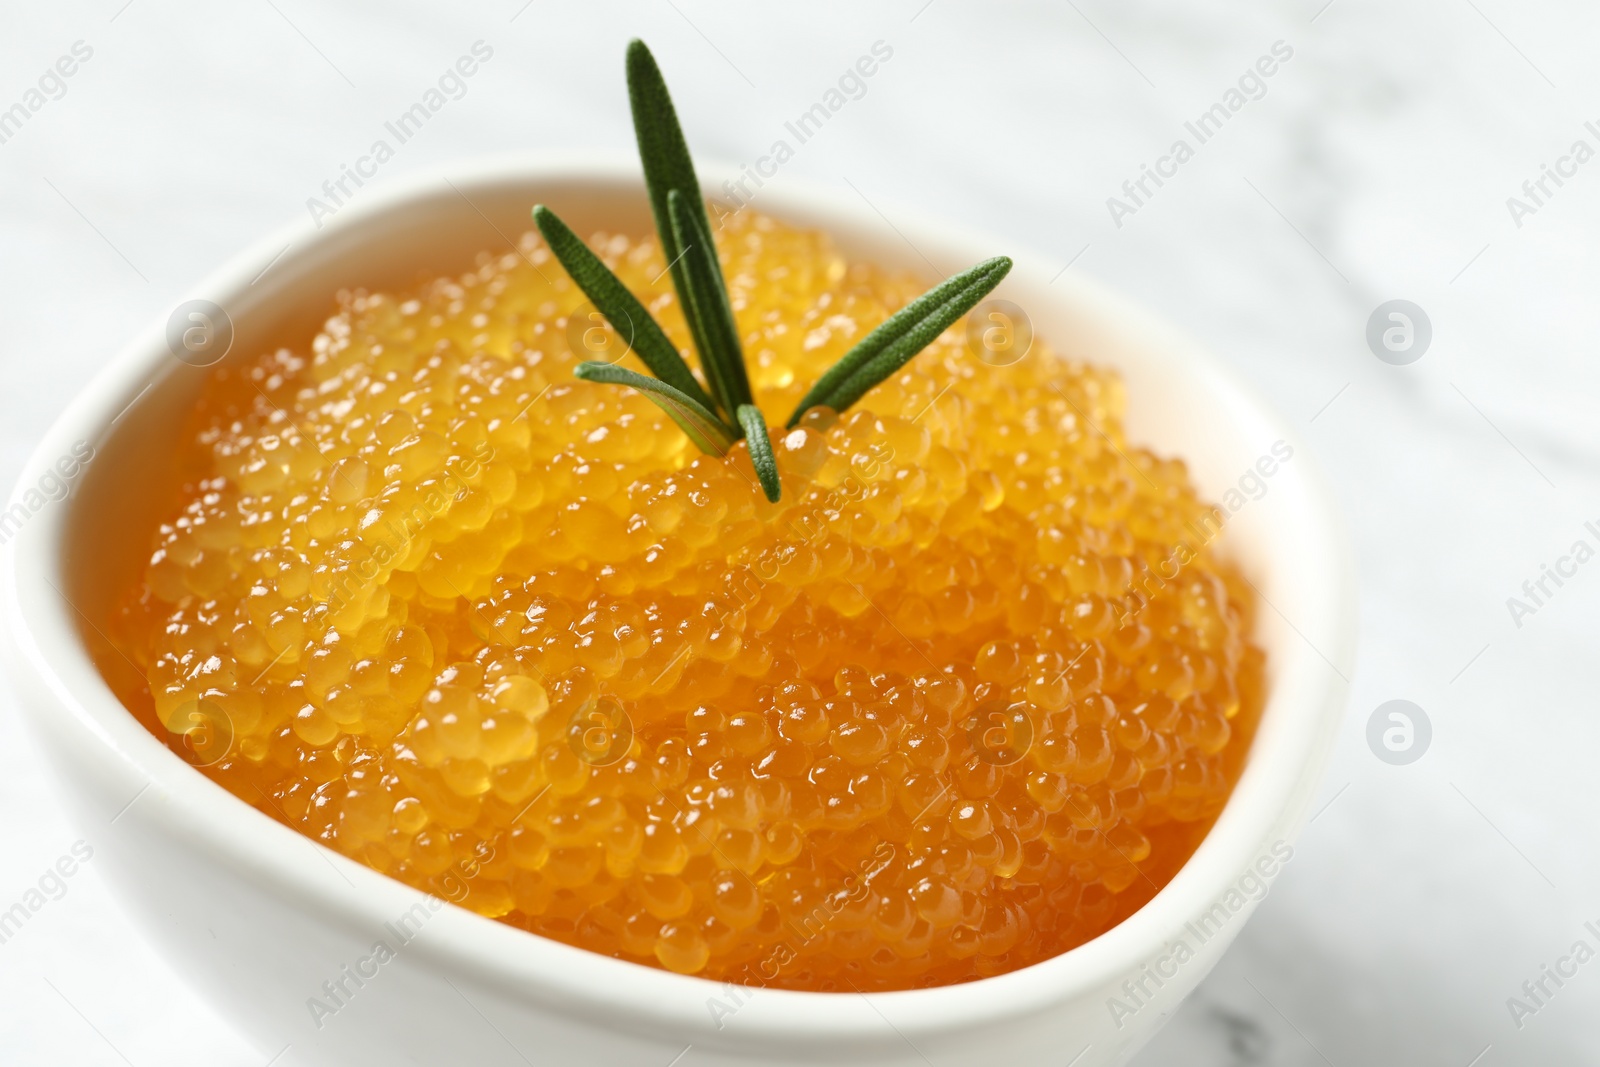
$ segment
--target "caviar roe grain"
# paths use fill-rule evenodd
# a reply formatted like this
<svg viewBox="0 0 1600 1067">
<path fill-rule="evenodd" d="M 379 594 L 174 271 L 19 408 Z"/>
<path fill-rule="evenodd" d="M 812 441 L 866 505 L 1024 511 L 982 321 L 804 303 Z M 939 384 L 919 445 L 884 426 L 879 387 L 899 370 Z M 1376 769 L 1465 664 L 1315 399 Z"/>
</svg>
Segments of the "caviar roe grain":
<svg viewBox="0 0 1600 1067">
<path fill-rule="evenodd" d="M 838 419 L 816 410 L 790 433 L 781 424 L 808 386 L 855 341 L 922 290 L 915 280 L 843 260 L 824 238 L 747 212 L 728 217 L 718 238 L 755 393 L 774 432 L 783 499 L 766 502 L 741 443 L 726 460 L 703 456 L 657 408 L 632 392 L 573 379 L 584 346 L 606 341 L 577 290 L 537 240 L 407 295 L 350 292 L 310 345 L 219 365 L 200 400 L 152 554 L 107 626 L 117 647 L 100 656 L 109 678 L 146 725 L 243 801 L 345 855 L 495 919 L 574 945 L 684 973 L 819 991 L 911 988 L 971 980 L 1043 960 L 1102 932 L 1151 898 L 1192 852 L 1235 782 L 1261 701 L 1261 656 L 1249 643 L 1250 592 L 1207 547 L 1216 525 L 1179 461 L 1159 458 L 1124 440 L 1122 383 L 1112 374 L 1035 347 L 1003 369 L 976 359 L 954 329 Z M 689 340 L 655 244 L 602 235 L 595 247 L 687 352 Z"/>
</svg>

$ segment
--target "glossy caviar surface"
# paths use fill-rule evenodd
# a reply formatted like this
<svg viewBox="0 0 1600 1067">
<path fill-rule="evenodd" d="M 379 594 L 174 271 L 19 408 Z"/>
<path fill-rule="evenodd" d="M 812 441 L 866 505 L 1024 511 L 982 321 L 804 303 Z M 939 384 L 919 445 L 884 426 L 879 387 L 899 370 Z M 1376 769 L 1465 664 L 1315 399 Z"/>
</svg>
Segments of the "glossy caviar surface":
<svg viewBox="0 0 1600 1067">
<path fill-rule="evenodd" d="M 844 261 L 825 239 L 747 212 L 725 218 L 718 240 L 757 399 L 773 428 L 783 499 L 766 502 L 741 442 L 725 460 L 701 455 L 661 411 L 631 391 L 574 380 L 576 362 L 623 351 L 537 240 L 407 294 L 345 293 L 321 334 L 256 358 L 239 353 L 216 368 L 189 426 L 166 521 L 106 630 L 116 648 L 100 657 L 110 682 L 151 731 L 246 803 L 349 857 L 477 912 L 573 945 L 679 972 L 796 989 L 883 990 L 961 982 L 1039 962 L 1101 933 L 1152 897 L 1192 852 L 1236 780 L 1260 704 L 1261 654 L 1250 645 L 1251 591 L 1214 557 L 1215 510 L 1195 497 L 1184 466 L 1124 440 L 1120 380 L 1034 343 L 1026 354 L 985 348 L 955 328 L 840 418 L 816 410 L 792 433 L 780 429 L 794 403 L 848 346 L 923 289 L 919 280 Z M 688 338 L 655 244 L 601 235 L 594 246 L 688 352 Z"/>
</svg>

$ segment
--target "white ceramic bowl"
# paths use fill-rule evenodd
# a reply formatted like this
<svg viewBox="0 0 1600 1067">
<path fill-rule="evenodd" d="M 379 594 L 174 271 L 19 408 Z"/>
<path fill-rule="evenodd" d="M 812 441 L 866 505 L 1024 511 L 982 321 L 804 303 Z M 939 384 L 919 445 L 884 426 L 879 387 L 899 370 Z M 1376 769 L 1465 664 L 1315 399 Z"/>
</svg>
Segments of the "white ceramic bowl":
<svg viewBox="0 0 1600 1067">
<path fill-rule="evenodd" d="M 1130 439 L 1185 458 L 1201 490 L 1218 500 L 1281 441 L 1293 450 L 1222 535 L 1263 597 L 1256 638 L 1267 652 L 1271 693 L 1243 775 L 1215 827 L 1180 873 L 1142 910 L 1089 944 L 1017 972 L 954 987 L 858 996 L 770 990 L 742 991 L 573 949 L 436 901 L 321 847 L 236 800 L 154 739 L 124 710 L 96 670 L 86 646 L 116 584 L 147 553 L 146 533 L 164 502 L 146 490 L 150 472 L 171 461 L 182 416 L 207 372 L 174 359 L 158 322 L 112 362 L 67 409 L 28 462 L 12 500 L 27 516 L 0 563 L 9 675 L 101 871 L 135 921 L 181 973 L 269 1057 L 291 1046 L 280 1063 L 369 1064 L 837 1064 L 1122 1063 L 1215 963 L 1288 853 L 1336 731 L 1353 647 L 1353 572 L 1329 497 L 1297 437 L 1191 343 L 1099 286 L 1003 239 L 976 238 L 841 191 L 796 192 L 763 188 L 755 208 L 833 234 L 848 254 L 927 273 L 924 256 L 947 272 L 1003 251 L 1017 264 L 998 294 L 1022 306 L 1056 350 L 1118 368 L 1128 380 Z M 252 354 L 293 328 L 309 338 L 341 286 L 391 287 L 467 266 L 480 249 L 501 250 L 529 227 L 532 203 L 549 202 L 583 234 L 601 228 L 642 234 L 650 229 L 636 164 L 504 157 L 368 190 L 319 230 L 306 223 L 258 244 L 195 291 L 227 309 L 237 330 L 233 354 Z M 60 503 L 26 496 L 81 441 L 96 454 Z M 381 938 L 399 951 L 358 986 L 346 976 Z M 336 1015 L 316 1018 L 307 1001 L 341 979 L 348 994 Z M 402 948 L 388 925 L 411 913 L 421 927 Z"/>
</svg>

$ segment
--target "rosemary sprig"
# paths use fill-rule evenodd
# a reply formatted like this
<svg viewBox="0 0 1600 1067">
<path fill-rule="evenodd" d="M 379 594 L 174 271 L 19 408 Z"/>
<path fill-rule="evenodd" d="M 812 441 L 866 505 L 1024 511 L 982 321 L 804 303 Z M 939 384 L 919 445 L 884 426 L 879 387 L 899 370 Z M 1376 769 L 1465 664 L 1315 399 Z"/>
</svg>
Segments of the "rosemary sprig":
<svg viewBox="0 0 1600 1067">
<path fill-rule="evenodd" d="M 657 232 L 709 391 L 700 383 L 648 310 L 555 214 L 541 204 L 534 208 L 534 220 L 553 252 L 577 284 L 614 327 L 631 335 L 631 346 L 655 378 L 602 362 L 582 362 L 574 372 L 580 379 L 632 387 L 662 408 L 703 452 L 721 457 L 743 436 L 764 493 L 772 502 L 779 500 L 781 485 L 767 422 L 752 398 L 741 343 L 692 161 L 660 69 L 642 40 L 628 45 L 626 66 L 633 120 Z M 990 293 L 1012 268 L 1011 259 L 997 256 L 943 282 L 874 329 L 830 368 L 807 394 L 788 421 L 791 427 L 812 407 L 824 405 L 839 413 L 894 373 Z"/>
<path fill-rule="evenodd" d="M 787 424 L 792 428 L 809 409 L 821 405 L 842 412 L 877 384 L 884 381 L 981 301 L 1008 274 L 1013 261 L 1003 256 L 987 260 L 945 281 L 897 312 L 850 349 L 817 382 L 796 407 Z"/>
<path fill-rule="evenodd" d="M 615 365 L 587 360 L 574 369 L 576 376 L 584 380 L 602 383 L 624 385 L 640 391 L 664 410 L 704 453 L 724 456 L 737 438 L 720 418 L 694 398 L 664 382 Z"/>
</svg>

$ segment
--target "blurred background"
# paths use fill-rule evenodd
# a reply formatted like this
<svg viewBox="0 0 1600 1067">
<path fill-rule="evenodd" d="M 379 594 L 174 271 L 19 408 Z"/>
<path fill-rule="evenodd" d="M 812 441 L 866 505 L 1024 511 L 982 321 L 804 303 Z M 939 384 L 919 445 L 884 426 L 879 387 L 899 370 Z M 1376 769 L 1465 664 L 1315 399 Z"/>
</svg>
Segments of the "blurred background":
<svg viewBox="0 0 1600 1067">
<path fill-rule="evenodd" d="M 751 163 L 879 41 L 893 55 L 772 180 L 823 183 L 1005 237 L 1121 289 L 1200 339 L 1296 425 L 1342 502 L 1359 561 L 1361 644 L 1345 732 L 1296 855 L 1229 955 L 1136 1062 L 1143 1067 L 1249 1065 L 1539 1065 L 1600 1062 L 1600 962 L 1583 966 L 1531 1015 L 1507 1005 L 1580 939 L 1600 948 L 1600 862 L 1596 859 L 1600 565 L 1580 567 L 1531 614 L 1507 605 L 1581 539 L 1600 547 L 1600 378 L 1595 352 L 1600 204 L 1599 8 L 1572 0 L 1268 0 L 1083 0 L 989 3 L 923 0 L 773 6 L 687 0 L 574 5 L 543 1 L 110 0 L 7 3 L 0 20 L 0 479 L 9 484 L 33 443 L 87 377 L 241 247 L 294 220 L 476 41 L 493 51 L 464 89 L 382 167 L 376 181 L 503 149 L 633 151 L 622 73 L 624 40 L 644 36 L 662 62 L 698 157 Z M 248 1047 L 125 924 L 89 860 L 0 952 L 0 1062 L 263 1067 L 269 1054 Z M 0 909 L 21 898 L 75 842 L 6 694 L 0 698 Z M 1432 728 L 1401 755 L 1369 741 L 1368 720 L 1389 700 L 1408 700 Z M 1369 345 L 1369 319 L 1391 300 L 1409 300 L 1410 346 Z M 1234 90 L 1244 102 L 1202 145 L 1185 127 Z M 1161 185 L 1132 186 L 1182 138 L 1195 150 Z M 1266 55 L 1276 57 L 1272 76 L 1241 80 Z"/>
</svg>

